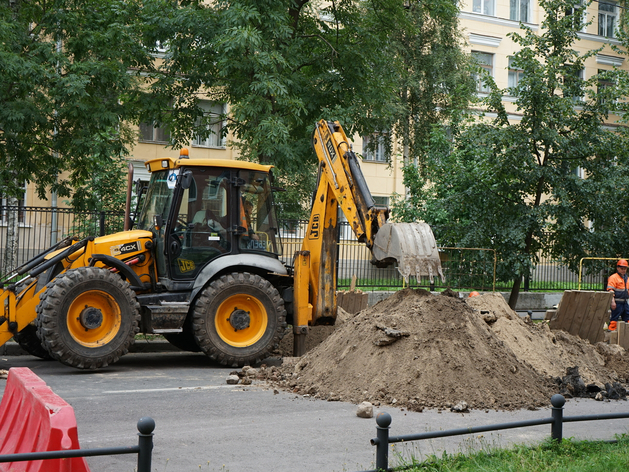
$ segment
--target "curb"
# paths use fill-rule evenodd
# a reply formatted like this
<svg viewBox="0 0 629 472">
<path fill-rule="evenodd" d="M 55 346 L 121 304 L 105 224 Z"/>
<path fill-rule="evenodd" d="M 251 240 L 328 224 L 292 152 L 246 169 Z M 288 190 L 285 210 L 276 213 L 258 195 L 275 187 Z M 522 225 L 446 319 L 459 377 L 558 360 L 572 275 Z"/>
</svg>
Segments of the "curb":
<svg viewBox="0 0 629 472">
<path fill-rule="evenodd" d="M 148 353 L 171 352 L 183 352 L 168 342 L 160 340 L 138 340 L 133 344 L 129 350 L 130 353 Z M 19 346 L 19 344 L 12 340 L 10 340 L 2 346 L 0 346 L 0 356 L 13 356 L 30 355 Z"/>
</svg>

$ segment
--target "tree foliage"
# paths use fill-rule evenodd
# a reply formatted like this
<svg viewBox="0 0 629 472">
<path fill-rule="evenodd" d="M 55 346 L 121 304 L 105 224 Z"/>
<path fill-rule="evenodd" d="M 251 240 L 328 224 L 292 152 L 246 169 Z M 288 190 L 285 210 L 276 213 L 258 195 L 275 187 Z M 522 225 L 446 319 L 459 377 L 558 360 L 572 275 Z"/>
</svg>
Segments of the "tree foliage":
<svg viewBox="0 0 629 472">
<path fill-rule="evenodd" d="M 401 2 L 397 0 L 373 0 L 366 2 L 339 0 L 322 4 L 305 0 L 220 0 L 212 3 L 190 2 L 173 9 L 166 1 L 146 30 L 146 43 L 158 41 L 168 44 L 168 53 L 152 84 L 158 114 L 151 118 L 170 125 L 174 142 L 184 144 L 190 137 L 190 123 L 196 123 L 195 133 L 208 133 L 208 117 L 198 105 L 200 98 L 229 103 L 229 111 L 224 117 L 234 138 L 232 145 L 238 148 L 243 158 L 276 165 L 281 178 L 288 182 L 307 172 L 311 175 L 316 161 L 311 146 L 314 125 L 319 119 L 339 120 L 349 135 L 391 130 L 399 123 L 414 115 L 424 124 L 438 119 L 437 110 L 451 100 L 455 81 L 447 75 L 456 76 L 456 54 L 461 54 L 456 39 L 456 2 L 449 0 L 433 0 L 429 2 Z M 412 90 L 411 100 L 403 100 L 402 88 Z"/>
<path fill-rule="evenodd" d="M 457 66 L 460 56 L 456 33 L 457 3 L 451 0 L 432 0 L 428 2 L 389 0 L 315 2 L 308 0 L 186 0 L 175 2 L 168 0 L 20 0 L 0 5 L 0 59 L 6 71 L 0 77 L 0 174 L 7 194 L 18 193 L 22 181 L 35 181 L 42 197 L 48 188 L 68 197 L 74 190 L 87 206 L 99 203 L 108 190 L 111 175 L 100 175 L 100 170 L 116 169 L 135 139 L 133 128 L 139 122 L 157 122 L 170 128 L 171 146 L 188 145 L 194 133 L 206 138 L 216 117 L 209 115 L 200 104 L 200 99 L 229 104 L 223 117 L 233 140 L 228 144 L 238 149 L 242 158 L 276 165 L 280 181 L 293 189 L 284 195 L 283 207 L 290 208 L 293 198 L 304 198 L 303 174 L 315 175 L 316 159 L 311 147 L 313 127 L 319 119 L 340 120 L 349 135 L 391 130 L 403 122 L 415 154 L 416 130 L 436 121 L 459 94 L 458 83 L 465 74 Z"/>
<path fill-rule="evenodd" d="M 401 28 L 392 27 L 400 69 L 398 90 L 400 95 L 400 108 L 394 116 L 391 126 L 392 136 L 396 138 L 401 146 L 404 162 L 421 165 L 425 156 L 425 148 L 433 125 L 451 120 L 452 115 L 468 108 L 475 99 L 475 83 L 470 72 L 473 66 L 469 56 L 462 51 L 463 40 L 458 18 L 459 9 L 455 2 L 444 1 L 408 2 L 405 27 Z M 397 209 L 403 211 L 403 205 Z"/>
<path fill-rule="evenodd" d="M 449 129 L 435 128 L 428 149 L 426 167 L 407 172 L 407 183 L 413 190 L 413 211 L 435 227 L 440 245 L 491 248 L 498 252 L 498 275 L 501 280 L 515 280 L 509 305 L 515 306 L 522 278 L 530 274 L 542 254 L 562 260 L 573 269 L 577 269 L 579 258 L 586 256 L 615 256 L 626 253 L 629 242 L 626 212 L 622 211 L 629 201 L 625 190 L 629 176 L 629 137 L 624 127 L 608 126 L 625 90 L 626 76 L 620 71 L 614 70 L 581 80 L 577 77 L 587 59 L 598 51 L 578 52 L 575 44 L 584 25 L 582 14 L 569 15 L 574 2 L 562 0 L 539 0 L 546 15 L 538 33 L 525 26 L 511 37 L 521 48 L 513 57 L 513 67 L 525 71 L 516 87 L 500 90 L 488 76 L 491 92 L 484 102 L 485 109 L 494 116 L 461 116 L 453 120 Z M 516 112 L 510 116 L 503 99 L 507 95 L 515 100 Z M 599 87 L 599 81 L 605 78 L 609 87 Z"/>
<path fill-rule="evenodd" d="M 171 124 L 174 142 L 185 143 L 190 139 L 190 124 L 203 117 L 203 110 L 196 105 L 203 91 L 209 99 L 228 103 L 227 125 L 234 137 L 233 143 L 245 158 L 276 165 L 283 170 L 300 169 L 304 162 L 313 159 L 310 142 L 315 122 L 321 118 L 339 119 L 350 132 L 374 129 L 377 122 L 385 119 L 396 102 L 395 73 L 390 24 L 403 10 L 400 2 L 359 2 L 343 0 L 330 3 L 323 17 L 309 1 L 278 0 L 230 0 L 205 4 L 195 3 L 172 10 L 166 21 L 161 17 L 148 32 L 152 40 L 167 42 L 169 52 L 153 85 L 156 96 L 161 98 L 163 121 Z M 205 122 L 196 128 L 196 132 L 205 133 Z M 172 109 L 165 103 L 172 98 Z M 381 15 L 386 17 L 386 25 L 382 24 Z M 385 7 L 391 7 L 385 16 Z"/>
<path fill-rule="evenodd" d="M 19 0 L 0 3 L 0 61 L 3 71 L 0 75 L 0 177 L 5 195 L 21 195 L 25 181 L 34 182 L 42 199 L 48 190 L 56 191 L 62 197 L 71 196 L 74 190 L 107 176 L 127 153 L 136 136 L 131 126 L 138 113 L 138 99 L 142 96 L 139 77 L 131 71 L 151 68 L 152 58 L 143 44 L 136 23 L 143 3 L 132 0 Z M 97 175 L 101 169 L 104 175 Z"/>
</svg>

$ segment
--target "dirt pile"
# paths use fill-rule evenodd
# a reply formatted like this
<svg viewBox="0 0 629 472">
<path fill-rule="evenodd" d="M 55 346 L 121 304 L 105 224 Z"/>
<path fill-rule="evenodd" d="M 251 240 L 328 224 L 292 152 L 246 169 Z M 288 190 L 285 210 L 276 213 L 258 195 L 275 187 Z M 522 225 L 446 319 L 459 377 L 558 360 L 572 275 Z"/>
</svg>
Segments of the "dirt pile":
<svg viewBox="0 0 629 472">
<path fill-rule="evenodd" d="M 550 396 L 561 389 L 561 380 L 569 367 L 578 367 L 583 383 L 605 392 L 605 385 L 627 381 L 629 361 L 622 348 L 599 344 L 593 347 L 588 342 L 562 332 L 551 332 L 546 324 L 537 324 L 522 319 L 510 309 L 500 294 L 492 293 L 466 300 L 459 299 L 457 293 L 447 292 L 442 295 L 434 295 L 427 291 L 406 289 L 353 316 L 343 316 L 340 324 L 321 341 L 320 334 L 316 346 L 300 359 L 286 358 L 282 367 L 266 369 L 264 375 L 272 386 L 325 399 L 359 403 L 366 400 L 376 405 L 389 404 L 420 412 L 424 408 L 450 408 L 463 401 L 472 409 L 523 409 L 548 405 Z"/>
</svg>

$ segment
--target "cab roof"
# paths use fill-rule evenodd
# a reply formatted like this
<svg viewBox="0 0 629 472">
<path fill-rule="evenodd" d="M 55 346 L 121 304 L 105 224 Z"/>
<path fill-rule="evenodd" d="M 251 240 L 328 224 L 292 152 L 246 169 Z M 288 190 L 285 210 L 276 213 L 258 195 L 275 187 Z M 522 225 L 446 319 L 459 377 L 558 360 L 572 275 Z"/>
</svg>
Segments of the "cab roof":
<svg viewBox="0 0 629 472">
<path fill-rule="evenodd" d="M 149 160 L 144 163 L 149 172 L 154 172 L 166 169 L 176 169 L 182 167 L 215 167 L 239 169 L 245 170 L 260 171 L 268 173 L 274 166 L 270 165 L 264 165 L 246 161 L 222 159 L 197 159 L 164 157 Z"/>
</svg>

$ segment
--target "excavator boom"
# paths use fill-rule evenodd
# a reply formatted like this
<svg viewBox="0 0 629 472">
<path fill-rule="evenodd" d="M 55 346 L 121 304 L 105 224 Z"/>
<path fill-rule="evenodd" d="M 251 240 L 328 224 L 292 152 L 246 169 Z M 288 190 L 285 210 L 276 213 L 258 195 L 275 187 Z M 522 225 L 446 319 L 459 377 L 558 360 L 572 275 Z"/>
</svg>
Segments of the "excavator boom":
<svg viewBox="0 0 629 472">
<path fill-rule="evenodd" d="M 433 234 L 429 226 L 424 223 L 388 223 L 388 208 L 377 208 L 361 171 L 358 158 L 352 150 L 348 139 L 339 123 L 322 120 L 317 123 L 313 138 L 313 145 L 319 160 L 319 179 L 313 202 L 308 230 L 302 246 L 295 258 L 295 294 L 294 355 L 301 355 L 303 342 L 300 337 L 308 332 L 308 325 L 333 323 L 336 316 L 336 267 L 338 256 L 338 208 L 342 210 L 359 242 L 363 243 L 372 251 L 374 265 L 385 266 L 397 262 L 400 273 L 407 281 L 410 276 L 430 276 L 431 282 L 436 275 L 443 277 L 439 256 Z"/>
</svg>

